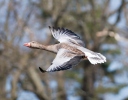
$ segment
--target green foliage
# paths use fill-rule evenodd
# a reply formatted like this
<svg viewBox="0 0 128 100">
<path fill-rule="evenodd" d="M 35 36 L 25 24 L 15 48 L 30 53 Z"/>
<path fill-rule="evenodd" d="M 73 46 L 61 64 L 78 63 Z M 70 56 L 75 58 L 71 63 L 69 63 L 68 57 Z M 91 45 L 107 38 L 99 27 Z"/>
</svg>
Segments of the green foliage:
<svg viewBox="0 0 128 100">
<path fill-rule="evenodd" d="M 41 14 L 44 19 L 50 17 L 51 17 L 51 12 L 46 11 L 42 9 L 41 12 Z"/>
<path fill-rule="evenodd" d="M 74 78 L 77 82 L 81 83 L 82 81 L 82 77 L 79 73 L 78 71 L 67 71 L 65 75 L 66 78 L 69 79 L 73 79 L 74 81 Z"/>
<path fill-rule="evenodd" d="M 110 43 L 108 44 L 115 43 L 116 45 L 117 41 L 116 39 L 115 41 L 115 38 L 108 36 L 106 38 L 106 43 Z"/>
<path fill-rule="evenodd" d="M 99 93 L 103 94 L 108 92 L 112 93 L 116 93 L 117 94 L 121 88 L 125 88 L 124 87 L 128 85 L 126 84 L 122 84 L 120 85 L 116 85 L 111 87 L 107 87 L 99 86 L 95 89 L 95 93 L 99 94 Z"/>
<path fill-rule="evenodd" d="M 110 49 L 106 50 L 103 50 L 104 53 L 107 53 L 114 56 L 114 55 L 118 55 L 122 53 L 121 52 L 120 49 Z"/>
<path fill-rule="evenodd" d="M 123 99 L 126 100 L 128 100 L 128 98 Z"/>
</svg>

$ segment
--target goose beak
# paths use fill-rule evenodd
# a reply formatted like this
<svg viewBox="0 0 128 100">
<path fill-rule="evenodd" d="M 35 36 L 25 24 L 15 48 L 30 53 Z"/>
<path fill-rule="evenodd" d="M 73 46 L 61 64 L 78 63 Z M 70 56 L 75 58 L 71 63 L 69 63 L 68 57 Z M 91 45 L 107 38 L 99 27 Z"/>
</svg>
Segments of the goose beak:
<svg viewBox="0 0 128 100">
<path fill-rule="evenodd" d="M 24 46 L 29 47 L 30 47 L 30 43 L 24 43 Z"/>
</svg>

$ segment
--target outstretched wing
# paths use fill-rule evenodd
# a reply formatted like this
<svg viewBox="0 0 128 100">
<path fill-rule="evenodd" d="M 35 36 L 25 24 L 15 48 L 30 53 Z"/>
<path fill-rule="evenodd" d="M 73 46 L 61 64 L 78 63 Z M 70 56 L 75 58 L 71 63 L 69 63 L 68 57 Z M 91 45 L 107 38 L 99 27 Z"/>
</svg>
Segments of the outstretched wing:
<svg viewBox="0 0 128 100">
<path fill-rule="evenodd" d="M 52 33 L 53 37 L 59 41 L 60 43 L 64 42 L 65 43 L 71 43 L 82 46 L 85 46 L 84 42 L 80 39 L 80 37 L 70 30 L 62 28 L 58 28 L 50 27 L 49 25 L 49 28 Z"/>
<path fill-rule="evenodd" d="M 56 71 L 65 70 L 69 69 L 78 64 L 82 58 L 81 56 L 77 56 L 71 52 L 65 49 L 60 49 L 58 52 L 56 57 L 53 61 L 51 65 L 46 71 L 39 67 L 39 68 L 41 71 L 42 72 L 52 72 Z"/>
</svg>

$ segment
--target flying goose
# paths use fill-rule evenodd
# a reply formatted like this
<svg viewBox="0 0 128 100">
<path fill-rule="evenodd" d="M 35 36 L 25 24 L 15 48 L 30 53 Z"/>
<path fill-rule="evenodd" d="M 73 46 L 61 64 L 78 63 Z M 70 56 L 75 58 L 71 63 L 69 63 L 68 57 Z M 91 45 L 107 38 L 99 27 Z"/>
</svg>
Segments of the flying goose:
<svg viewBox="0 0 128 100">
<path fill-rule="evenodd" d="M 87 59 L 91 62 L 89 63 L 96 65 L 94 64 L 102 63 L 106 62 L 106 57 L 99 53 L 97 53 L 85 48 L 84 42 L 80 39 L 80 37 L 70 30 L 62 28 L 58 28 L 50 27 L 49 25 L 49 28 L 54 38 L 58 40 L 60 43 L 52 45 L 50 45 L 46 46 L 34 41 L 30 42 L 24 44 L 24 46 L 31 48 L 46 50 L 57 54 L 50 67 L 46 70 L 43 70 L 40 66 L 39 68 L 41 72 L 52 72 L 56 71 L 65 70 L 69 69 L 78 64 L 81 60 L 85 60 Z"/>
</svg>

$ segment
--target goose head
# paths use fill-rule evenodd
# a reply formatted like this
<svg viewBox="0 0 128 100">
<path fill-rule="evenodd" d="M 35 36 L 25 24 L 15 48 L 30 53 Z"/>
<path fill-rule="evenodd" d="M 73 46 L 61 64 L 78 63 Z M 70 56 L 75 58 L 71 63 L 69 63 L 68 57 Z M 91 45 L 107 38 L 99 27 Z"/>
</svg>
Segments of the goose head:
<svg viewBox="0 0 128 100">
<path fill-rule="evenodd" d="M 40 48 L 40 44 L 38 42 L 34 41 L 31 42 L 25 43 L 24 42 L 24 46 L 31 48 L 39 49 Z"/>
</svg>

